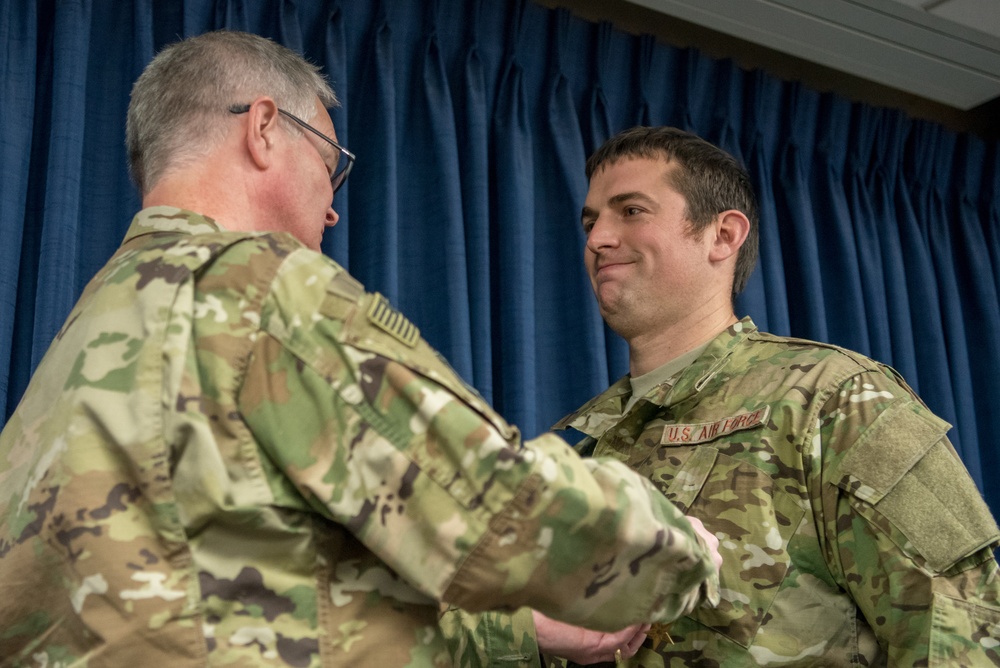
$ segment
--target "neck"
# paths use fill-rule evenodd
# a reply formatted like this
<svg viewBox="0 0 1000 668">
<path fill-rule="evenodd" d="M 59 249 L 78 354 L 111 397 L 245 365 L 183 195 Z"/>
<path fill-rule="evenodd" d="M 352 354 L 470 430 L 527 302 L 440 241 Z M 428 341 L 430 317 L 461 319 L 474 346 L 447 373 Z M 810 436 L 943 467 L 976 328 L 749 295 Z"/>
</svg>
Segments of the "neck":
<svg viewBox="0 0 1000 668">
<path fill-rule="evenodd" d="M 630 374 L 634 377 L 647 373 L 667 363 L 713 338 L 739 320 L 728 303 L 725 307 L 706 313 L 692 314 L 685 318 L 652 332 L 638 334 L 628 339 L 630 366 Z"/>
<path fill-rule="evenodd" d="M 204 170 L 188 168 L 165 174 L 142 199 L 142 207 L 163 205 L 180 208 L 192 211 L 216 220 L 223 228 L 231 230 L 244 229 L 252 229 L 255 207 L 251 206 L 246 196 L 245 190 L 228 178 L 225 170 L 217 170 L 213 173 L 208 173 Z"/>
</svg>

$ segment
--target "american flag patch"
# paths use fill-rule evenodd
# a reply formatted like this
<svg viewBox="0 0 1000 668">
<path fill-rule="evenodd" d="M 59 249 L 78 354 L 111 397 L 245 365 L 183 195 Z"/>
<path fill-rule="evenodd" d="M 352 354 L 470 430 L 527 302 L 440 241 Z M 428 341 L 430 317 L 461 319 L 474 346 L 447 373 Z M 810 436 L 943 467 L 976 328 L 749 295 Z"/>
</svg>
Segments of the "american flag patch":
<svg viewBox="0 0 1000 668">
<path fill-rule="evenodd" d="M 414 325 L 403 315 L 392 307 L 386 298 L 377 292 L 367 313 L 370 322 L 407 346 L 414 347 L 419 339 L 420 333 L 418 328 Z"/>
</svg>

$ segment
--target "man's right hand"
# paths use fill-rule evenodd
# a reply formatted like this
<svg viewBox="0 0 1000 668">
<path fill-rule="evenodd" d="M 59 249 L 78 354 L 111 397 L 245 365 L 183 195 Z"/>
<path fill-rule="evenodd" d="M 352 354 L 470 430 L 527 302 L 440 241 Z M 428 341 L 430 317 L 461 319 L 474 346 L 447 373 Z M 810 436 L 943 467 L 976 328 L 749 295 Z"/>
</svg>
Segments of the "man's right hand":
<svg viewBox="0 0 1000 668">
<path fill-rule="evenodd" d="M 617 650 L 622 658 L 632 658 L 645 640 L 650 624 L 636 624 L 614 633 L 604 633 L 575 626 L 551 619 L 536 611 L 532 611 L 535 625 L 538 645 L 543 654 L 567 659 L 581 665 L 587 665 L 600 662 L 615 662 Z"/>
</svg>

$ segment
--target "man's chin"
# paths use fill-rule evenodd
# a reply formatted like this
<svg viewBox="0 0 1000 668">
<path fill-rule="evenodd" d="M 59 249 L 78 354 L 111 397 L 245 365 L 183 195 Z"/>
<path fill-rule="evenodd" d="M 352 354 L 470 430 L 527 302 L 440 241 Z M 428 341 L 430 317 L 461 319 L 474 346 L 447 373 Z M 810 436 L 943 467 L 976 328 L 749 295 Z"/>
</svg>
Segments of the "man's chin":
<svg viewBox="0 0 1000 668">
<path fill-rule="evenodd" d="M 624 311 L 628 310 L 628 305 L 620 285 L 614 285 L 609 283 L 605 283 L 595 287 L 595 297 L 602 317 L 607 320 L 620 314 Z"/>
<path fill-rule="evenodd" d="M 617 333 L 620 333 L 629 318 L 628 311 L 622 308 L 620 304 L 616 303 L 612 304 L 607 303 L 603 303 L 599 301 L 598 306 L 602 318 L 609 327 Z"/>
</svg>

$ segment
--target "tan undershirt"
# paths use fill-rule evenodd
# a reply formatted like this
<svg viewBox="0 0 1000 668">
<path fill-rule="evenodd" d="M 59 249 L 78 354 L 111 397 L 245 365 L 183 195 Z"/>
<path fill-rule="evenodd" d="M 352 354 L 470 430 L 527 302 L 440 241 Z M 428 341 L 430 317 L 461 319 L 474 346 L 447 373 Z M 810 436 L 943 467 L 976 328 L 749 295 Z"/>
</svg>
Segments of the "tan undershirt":
<svg viewBox="0 0 1000 668">
<path fill-rule="evenodd" d="M 638 400 L 644 396 L 655 387 L 665 383 L 673 384 L 680 372 L 696 360 L 708 346 L 710 341 L 673 359 L 653 370 L 639 376 L 630 378 L 632 394 L 625 407 L 623 414 L 628 413 Z"/>
</svg>

